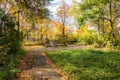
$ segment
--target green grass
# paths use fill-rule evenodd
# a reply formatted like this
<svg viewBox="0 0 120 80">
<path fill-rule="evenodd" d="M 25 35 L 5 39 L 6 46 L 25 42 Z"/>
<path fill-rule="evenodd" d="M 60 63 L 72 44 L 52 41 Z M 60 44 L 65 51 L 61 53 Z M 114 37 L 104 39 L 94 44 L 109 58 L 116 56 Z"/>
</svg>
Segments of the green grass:
<svg viewBox="0 0 120 80">
<path fill-rule="evenodd" d="M 56 51 L 46 52 L 47 56 L 60 68 L 66 73 L 69 79 L 70 80 L 120 80 L 120 52 L 110 52 L 99 50 L 94 50 L 89 49 L 85 50 L 72 50 Z"/>
</svg>

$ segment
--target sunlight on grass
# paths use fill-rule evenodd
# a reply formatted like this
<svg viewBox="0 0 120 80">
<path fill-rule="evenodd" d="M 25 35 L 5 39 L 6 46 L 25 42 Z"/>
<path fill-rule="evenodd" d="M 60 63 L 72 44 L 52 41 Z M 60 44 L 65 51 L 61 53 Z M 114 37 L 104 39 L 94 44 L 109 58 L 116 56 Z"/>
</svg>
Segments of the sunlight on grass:
<svg viewBox="0 0 120 80">
<path fill-rule="evenodd" d="M 46 52 L 47 56 L 59 67 L 65 72 L 70 80 L 120 80 L 120 53 L 116 52 L 110 52 L 99 50 L 95 50 L 88 49 L 84 50 L 72 50 L 56 51 Z"/>
</svg>

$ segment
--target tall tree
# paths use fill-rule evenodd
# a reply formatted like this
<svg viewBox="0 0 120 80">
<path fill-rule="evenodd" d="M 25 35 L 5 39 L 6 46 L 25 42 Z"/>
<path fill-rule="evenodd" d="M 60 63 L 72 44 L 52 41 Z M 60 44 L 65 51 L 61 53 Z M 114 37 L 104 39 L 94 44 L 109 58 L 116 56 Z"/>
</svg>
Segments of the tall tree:
<svg viewBox="0 0 120 80">
<path fill-rule="evenodd" d="M 119 0 L 98 0 L 100 1 L 94 0 L 85 0 L 80 3 L 79 4 L 77 7 L 78 11 L 76 12 L 77 14 L 77 18 L 75 14 L 75 17 L 80 25 L 81 24 L 82 24 L 87 22 L 88 20 L 88 19 L 98 25 L 98 29 L 99 33 L 103 33 L 102 34 L 105 38 L 104 34 L 105 35 L 108 36 L 106 40 L 106 41 L 110 40 L 111 41 L 113 45 L 117 45 L 118 42 L 117 41 L 116 35 L 117 31 L 116 33 L 117 23 L 117 18 L 119 17 L 120 13 L 118 6 L 120 6 L 120 4 Z M 110 29 L 108 34 L 107 32 L 107 35 L 106 35 L 105 30 L 105 26 L 109 27 L 110 25 Z M 108 22 L 110 24 L 109 26 L 104 24 L 106 23 L 104 22 Z M 101 22 L 102 24 L 102 25 L 100 24 Z"/>
<path fill-rule="evenodd" d="M 69 7 L 67 3 L 63 0 L 62 0 L 61 4 L 57 9 L 57 13 L 56 14 L 60 19 L 62 26 L 62 32 L 63 42 L 65 46 L 67 46 L 66 42 L 65 31 L 66 20 L 68 16 L 68 11 Z"/>
</svg>

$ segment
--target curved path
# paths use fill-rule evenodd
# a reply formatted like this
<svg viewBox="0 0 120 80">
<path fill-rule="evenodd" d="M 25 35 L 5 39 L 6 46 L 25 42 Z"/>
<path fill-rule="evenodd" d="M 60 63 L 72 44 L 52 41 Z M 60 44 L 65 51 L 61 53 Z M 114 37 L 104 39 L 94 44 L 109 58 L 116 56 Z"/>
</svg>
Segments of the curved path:
<svg viewBox="0 0 120 80">
<path fill-rule="evenodd" d="M 61 74 L 58 74 L 52 66 L 48 63 L 46 58 L 45 57 L 42 53 L 41 51 L 44 50 L 39 47 L 28 47 L 27 49 L 26 47 L 27 53 L 26 57 L 22 60 L 21 61 L 21 62 L 18 67 L 18 70 L 17 79 L 14 80 L 64 80 L 64 79 Z"/>
</svg>

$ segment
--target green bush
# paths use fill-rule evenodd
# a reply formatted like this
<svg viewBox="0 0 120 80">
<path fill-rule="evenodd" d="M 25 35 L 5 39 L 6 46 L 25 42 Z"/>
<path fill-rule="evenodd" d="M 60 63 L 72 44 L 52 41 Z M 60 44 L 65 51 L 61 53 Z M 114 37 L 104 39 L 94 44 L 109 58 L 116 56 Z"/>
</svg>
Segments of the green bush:
<svg viewBox="0 0 120 80">
<path fill-rule="evenodd" d="M 2 12 L 1 10 L 0 15 L 1 13 L 0 18 L 1 22 L 0 23 L 1 24 L 0 27 L 0 46 L 2 46 L 4 48 L 9 48 L 8 52 L 6 53 L 11 54 L 12 52 L 12 54 L 17 52 L 19 49 L 21 45 L 20 43 L 22 42 L 22 33 L 15 29 L 15 27 L 17 24 L 17 22 L 15 18 L 9 14 L 5 14 L 3 10 Z"/>
<path fill-rule="evenodd" d="M 94 35 L 90 33 L 88 34 L 86 34 L 78 36 L 77 40 L 78 38 L 78 41 L 77 42 L 81 45 L 90 45 L 96 43 L 97 39 L 97 35 Z"/>
<path fill-rule="evenodd" d="M 16 71 L 17 73 L 16 67 L 21 57 L 23 57 L 25 52 L 23 51 L 25 50 L 21 49 L 21 43 L 23 39 L 22 34 L 22 33 L 15 29 L 15 27 L 17 23 L 16 19 L 12 16 L 9 14 L 5 14 L 5 12 L 4 11 L 0 9 L 0 80 L 13 80 L 14 75 L 15 77 Z"/>
<path fill-rule="evenodd" d="M 9 54 L 9 55 L 4 53 L 4 56 L 3 53 L 0 57 L 1 62 L 0 67 L 0 80 L 13 80 L 13 78 L 16 74 L 17 71 L 16 67 L 19 63 L 20 59 L 24 57 L 26 52 L 25 53 L 24 49 L 19 49 L 17 53 L 15 54 L 17 55 Z"/>
</svg>

